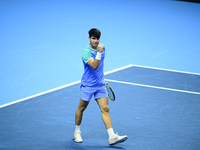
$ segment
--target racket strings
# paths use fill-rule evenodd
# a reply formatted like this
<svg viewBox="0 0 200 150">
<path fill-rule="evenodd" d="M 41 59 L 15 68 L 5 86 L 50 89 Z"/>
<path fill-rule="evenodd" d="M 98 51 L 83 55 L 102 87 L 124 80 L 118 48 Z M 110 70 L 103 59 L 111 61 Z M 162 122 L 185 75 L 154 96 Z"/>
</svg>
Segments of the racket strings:
<svg viewBox="0 0 200 150">
<path fill-rule="evenodd" d="M 115 99 L 115 97 L 112 90 L 111 91 L 110 87 L 107 86 L 109 85 L 106 86 L 107 92 L 109 97 L 113 100 Z"/>
</svg>

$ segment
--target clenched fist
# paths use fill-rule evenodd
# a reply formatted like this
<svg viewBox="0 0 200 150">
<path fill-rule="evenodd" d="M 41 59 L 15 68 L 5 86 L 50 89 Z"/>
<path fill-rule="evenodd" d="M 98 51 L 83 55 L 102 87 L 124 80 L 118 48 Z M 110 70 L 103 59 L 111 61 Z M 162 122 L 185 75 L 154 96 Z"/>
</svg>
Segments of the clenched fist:
<svg viewBox="0 0 200 150">
<path fill-rule="evenodd" d="M 99 53 L 102 53 L 103 49 L 103 45 L 99 44 L 97 47 Z"/>
</svg>

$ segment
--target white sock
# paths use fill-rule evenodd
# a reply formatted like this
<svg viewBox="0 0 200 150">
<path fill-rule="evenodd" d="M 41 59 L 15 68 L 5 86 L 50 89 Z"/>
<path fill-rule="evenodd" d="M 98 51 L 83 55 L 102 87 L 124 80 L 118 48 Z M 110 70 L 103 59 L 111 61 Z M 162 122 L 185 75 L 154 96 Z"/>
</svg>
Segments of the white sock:
<svg viewBox="0 0 200 150">
<path fill-rule="evenodd" d="M 75 133 L 78 132 L 80 132 L 80 126 L 77 126 L 76 124 L 75 129 Z"/>
<path fill-rule="evenodd" d="M 107 129 L 107 131 L 110 139 L 114 134 L 115 136 L 114 130 L 113 132 L 113 128 L 111 128 Z"/>
</svg>

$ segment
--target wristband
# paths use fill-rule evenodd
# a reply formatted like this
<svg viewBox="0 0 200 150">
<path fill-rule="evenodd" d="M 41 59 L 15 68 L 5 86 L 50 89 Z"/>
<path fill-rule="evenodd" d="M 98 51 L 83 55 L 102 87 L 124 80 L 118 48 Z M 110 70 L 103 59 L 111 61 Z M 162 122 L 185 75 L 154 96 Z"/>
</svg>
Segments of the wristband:
<svg viewBox="0 0 200 150">
<path fill-rule="evenodd" d="M 101 60 L 101 53 L 97 52 L 97 54 L 95 58 L 95 59 L 100 60 Z"/>
</svg>

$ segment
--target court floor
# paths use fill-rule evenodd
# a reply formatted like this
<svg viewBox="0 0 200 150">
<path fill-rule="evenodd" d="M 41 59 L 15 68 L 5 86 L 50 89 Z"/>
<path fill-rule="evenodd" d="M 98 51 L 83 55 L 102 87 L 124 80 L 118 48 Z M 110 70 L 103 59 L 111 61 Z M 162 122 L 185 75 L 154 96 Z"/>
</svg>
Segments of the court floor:
<svg viewBox="0 0 200 150">
<path fill-rule="evenodd" d="M 88 107 L 84 113 L 83 121 L 81 127 L 83 143 L 79 144 L 73 142 L 74 124 L 75 111 L 78 105 L 79 99 L 79 81 L 61 88 L 33 96 L 29 98 L 17 101 L 14 103 L 0 106 L 0 149 L 5 150 L 76 150 L 80 149 L 84 150 L 119 149 L 130 150 L 134 149 L 141 150 L 198 150 L 200 146 L 200 75 L 186 72 L 132 65 L 129 65 L 124 67 L 105 73 L 105 78 L 112 87 L 116 95 L 116 101 L 109 101 L 110 110 L 114 131 L 122 135 L 127 134 L 129 139 L 125 142 L 114 146 L 108 146 L 108 137 L 107 132 L 101 119 L 100 111 L 94 99 L 92 99 Z"/>
</svg>

